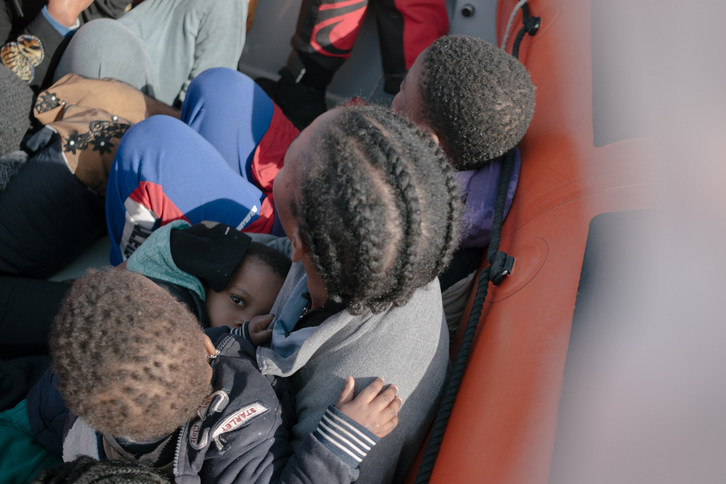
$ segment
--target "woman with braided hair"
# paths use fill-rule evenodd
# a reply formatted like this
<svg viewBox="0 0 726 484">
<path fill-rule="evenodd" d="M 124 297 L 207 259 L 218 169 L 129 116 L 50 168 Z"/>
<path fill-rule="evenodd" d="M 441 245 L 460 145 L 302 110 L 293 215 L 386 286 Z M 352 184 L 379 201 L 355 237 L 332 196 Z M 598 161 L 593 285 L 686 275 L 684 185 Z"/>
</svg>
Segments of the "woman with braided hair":
<svg viewBox="0 0 726 484">
<path fill-rule="evenodd" d="M 348 374 L 365 383 L 378 374 L 388 381 L 396 381 L 403 402 L 399 415 L 399 427 L 361 463 L 359 483 L 401 482 L 415 456 L 433 416 L 448 364 L 448 340 L 437 276 L 448 263 L 458 244 L 461 202 L 453 170 L 435 142 L 411 122 L 379 106 L 336 108 L 319 117 L 294 140 L 285 156 L 285 165 L 275 179 L 273 190 L 279 220 L 291 243 L 292 267 L 272 310 L 275 315 L 271 348 L 258 348 L 257 356 L 263 373 L 291 378 L 296 391 L 298 420 L 293 429 L 294 442 L 299 440 L 324 411 L 324 403 Z"/>
<path fill-rule="evenodd" d="M 391 304 L 404 305 L 416 289 L 434 279 L 448 263 L 458 240 L 458 216 L 460 209 L 456 182 L 445 158 L 435 142 L 410 123 L 386 109 L 375 107 L 340 109 L 337 115 L 318 120 L 314 129 L 303 132 L 291 146 L 273 188 L 280 223 L 293 244 L 293 260 L 296 248 L 307 247 L 309 256 L 329 295 L 337 302 L 347 301 L 349 309 L 356 314 L 368 309 L 376 313 L 386 310 Z"/>
</svg>

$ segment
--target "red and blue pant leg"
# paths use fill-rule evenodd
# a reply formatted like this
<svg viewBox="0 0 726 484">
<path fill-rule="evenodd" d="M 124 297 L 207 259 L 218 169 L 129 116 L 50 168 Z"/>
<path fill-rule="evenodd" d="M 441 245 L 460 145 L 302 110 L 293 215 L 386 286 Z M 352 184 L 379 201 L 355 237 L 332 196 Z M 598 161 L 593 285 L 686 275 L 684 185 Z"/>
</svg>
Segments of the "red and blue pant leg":
<svg viewBox="0 0 726 484">
<path fill-rule="evenodd" d="M 167 116 L 154 116 L 129 128 L 119 144 L 109 177 L 106 196 L 107 227 L 111 241 L 111 263 L 115 265 L 125 260 L 152 231 L 174 220 L 182 219 L 194 224 L 204 220 L 223 222 L 244 231 L 282 234 L 275 221 L 272 182 L 283 164 L 285 151 L 298 132 L 265 93 L 248 77 L 232 69 L 217 68 L 203 72 L 191 83 L 183 107 L 181 121 Z"/>
</svg>

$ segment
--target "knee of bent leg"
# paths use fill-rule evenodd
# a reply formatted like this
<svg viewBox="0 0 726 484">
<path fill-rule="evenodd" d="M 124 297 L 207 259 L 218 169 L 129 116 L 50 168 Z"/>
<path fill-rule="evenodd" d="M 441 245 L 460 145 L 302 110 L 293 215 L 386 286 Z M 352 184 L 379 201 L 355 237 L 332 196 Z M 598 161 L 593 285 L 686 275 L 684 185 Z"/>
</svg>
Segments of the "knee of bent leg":
<svg viewBox="0 0 726 484">
<path fill-rule="evenodd" d="M 164 140 L 183 139 L 184 131 L 187 127 L 179 120 L 170 116 L 162 115 L 154 115 L 128 128 L 119 143 L 114 162 L 120 168 L 137 162 L 135 161 L 153 156 L 164 145 Z"/>
<path fill-rule="evenodd" d="M 254 81 L 246 75 L 236 70 L 224 67 L 215 67 L 204 71 L 192 80 L 187 91 L 187 97 L 194 96 L 203 96 L 207 93 L 229 92 L 235 89 L 247 87 L 253 85 Z"/>
<path fill-rule="evenodd" d="M 72 72 L 87 78 L 100 79 L 107 77 L 118 79 L 150 95 L 154 92 L 148 92 L 147 85 L 153 77 L 153 70 L 143 41 L 119 21 L 111 19 L 96 19 L 85 24 L 75 33 L 62 56 L 54 74 L 54 80 L 58 80 L 65 75 Z"/>
</svg>

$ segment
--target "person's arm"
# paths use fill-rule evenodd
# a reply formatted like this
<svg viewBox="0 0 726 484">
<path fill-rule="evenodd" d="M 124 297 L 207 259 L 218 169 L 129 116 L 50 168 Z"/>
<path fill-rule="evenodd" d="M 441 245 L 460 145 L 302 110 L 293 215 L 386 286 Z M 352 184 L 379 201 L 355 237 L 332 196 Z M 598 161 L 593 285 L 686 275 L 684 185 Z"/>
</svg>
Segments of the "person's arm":
<svg viewBox="0 0 726 484">
<path fill-rule="evenodd" d="M 300 484 L 312 482 L 341 483 L 354 482 L 359 476 L 358 466 L 377 443 L 394 429 L 398 423 L 398 414 L 402 401 L 396 394 L 398 390 L 393 384 L 384 390 L 384 380 L 379 378 L 362 390 L 358 396 L 353 398 L 355 381 L 352 377 L 348 377 L 336 405 L 330 405 L 321 419 L 315 431 L 304 439 L 285 466 L 278 482 L 286 484 Z"/>
<path fill-rule="evenodd" d="M 275 484 L 300 484 L 313 482 L 338 483 L 354 482 L 358 476 L 358 465 L 381 438 L 389 433 L 397 424 L 397 414 L 402 401 L 396 396 L 397 388 L 391 385 L 382 393 L 383 381 L 379 378 L 353 399 L 353 379 L 349 378 L 335 406 L 329 407 L 315 431 L 309 434 L 293 452 L 287 438 L 287 432 L 281 424 L 280 412 L 274 408 L 268 409 L 264 400 L 256 404 L 258 411 L 267 412 L 270 420 L 274 419 L 275 423 L 271 428 L 259 417 L 251 417 L 249 423 L 236 423 L 247 426 L 225 434 L 223 451 L 215 455 L 215 443 L 211 444 L 199 476 L 201 482 Z M 216 435 L 222 435 L 227 421 L 234 421 L 235 414 L 225 419 L 223 423 L 214 425 L 208 432 L 213 441 Z M 207 432 L 202 427 L 199 432 Z"/>
<path fill-rule="evenodd" d="M 61 25 L 69 29 L 76 28 L 80 25 L 79 17 L 81 13 L 93 3 L 93 0 L 49 0 L 46 8 L 49 15 L 57 22 Z"/>
<path fill-rule="evenodd" d="M 298 359 L 289 371 L 291 360 L 279 357 L 269 348 L 257 348 L 257 358 L 264 373 L 289 375 L 288 371 L 294 372 L 296 392 L 296 422 L 292 430 L 292 444 L 298 446 L 309 432 L 313 431 L 330 401 L 336 398 L 339 389 L 329 384 L 331 375 L 352 375 L 359 385 L 368 383 L 371 379 L 370 375 L 382 375 L 389 381 L 396 381 L 403 402 L 398 427 L 372 450 L 360 467 L 359 483 L 374 484 L 402 482 L 408 468 L 414 460 L 436 411 L 437 402 L 445 379 L 448 361 L 448 330 L 444 324 L 439 282 L 435 280 L 423 288 L 419 289 L 406 306 L 394 307 L 382 314 L 354 316 L 345 310 L 327 319 L 295 354 Z M 275 314 L 282 314 L 279 309 L 273 308 Z"/>
<path fill-rule="evenodd" d="M 274 317 L 275 316 L 272 314 L 254 316 L 251 320 L 244 323 L 237 333 L 249 341 L 256 347 L 261 345 L 265 345 L 270 343 L 272 336 L 272 331 L 270 325 Z"/>
<path fill-rule="evenodd" d="M 81 12 L 91 4 L 93 0 L 49 0 L 44 12 L 38 13 L 23 31 L 18 39 L 9 39 L 17 44 L 21 42 L 39 43 L 37 53 L 34 57 L 18 61 L 12 69 L 26 81 L 36 92 L 48 86 L 52 78 L 52 72 L 64 50 L 68 40 L 66 34 L 78 26 L 78 18 Z"/>
</svg>

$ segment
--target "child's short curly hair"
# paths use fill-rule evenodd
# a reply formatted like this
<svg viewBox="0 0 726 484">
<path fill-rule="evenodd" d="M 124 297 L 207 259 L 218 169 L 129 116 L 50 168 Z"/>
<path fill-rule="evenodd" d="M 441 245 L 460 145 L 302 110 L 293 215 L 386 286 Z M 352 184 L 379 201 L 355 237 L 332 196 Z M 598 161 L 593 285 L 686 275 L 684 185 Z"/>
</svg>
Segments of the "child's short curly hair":
<svg viewBox="0 0 726 484">
<path fill-rule="evenodd" d="M 53 368 L 59 376 L 59 390 L 70 410 L 85 419 L 98 431 L 139 441 L 146 441 L 168 435 L 190 419 L 211 392 L 211 368 L 207 362 L 202 331 L 195 317 L 177 300 L 144 276 L 123 270 L 92 271 L 74 282 L 51 328 L 49 339 Z"/>
<path fill-rule="evenodd" d="M 251 241 L 245 256 L 257 260 L 271 268 L 280 278 L 285 279 L 290 269 L 292 263 L 289 257 L 281 251 L 258 242 Z M 237 270 L 241 267 L 241 263 Z"/>
<path fill-rule="evenodd" d="M 424 52 L 423 65 L 419 88 L 422 100 L 422 113 L 436 134 L 455 168 L 459 171 L 477 168 L 515 146 L 525 134 L 534 112 L 535 100 L 534 88 L 527 70 L 517 59 L 482 39 L 461 35 L 451 35 L 439 38 Z"/>
</svg>

